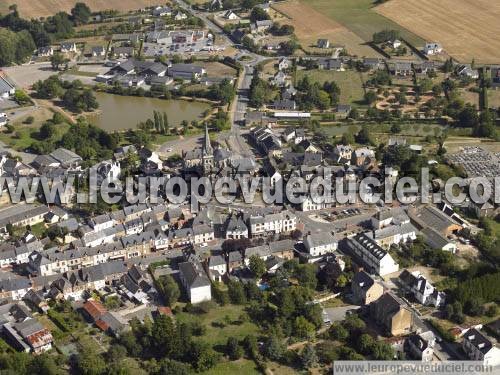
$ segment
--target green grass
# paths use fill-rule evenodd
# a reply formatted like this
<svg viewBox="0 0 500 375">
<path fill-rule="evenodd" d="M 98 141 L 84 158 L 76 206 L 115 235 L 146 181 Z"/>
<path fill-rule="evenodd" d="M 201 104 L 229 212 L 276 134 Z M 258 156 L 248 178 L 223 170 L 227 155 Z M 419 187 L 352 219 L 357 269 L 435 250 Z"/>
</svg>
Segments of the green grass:
<svg viewBox="0 0 500 375">
<path fill-rule="evenodd" d="M 426 43 L 423 39 L 407 30 L 389 19 L 377 13 L 373 8 L 374 0 L 301 0 L 302 2 L 311 6 L 323 14 L 331 18 L 351 30 L 360 37 L 367 42 L 372 40 L 372 35 L 384 29 L 390 29 L 399 30 L 402 37 L 411 43 L 418 46 Z"/>
<path fill-rule="evenodd" d="M 214 367 L 208 371 L 201 373 L 207 375 L 231 375 L 235 374 L 244 375 L 251 375 L 260 373 L 257 369 L 255 364 L 253 361 L 245 359 L 240 359 L 240 360 L 228 362 L 220 362 Z"/>
<path fill-rule="evenodd" d="M 19 125 L 15 125 L 15 129 L 13 133 L 8 133 L 4 131 L 0 131 L 0 141 L 4 142 L 7 145 L 18 151 L 23 151 L 37 141 L 36 136 L 38 132 L 39 125 L 25 125 L 21 124 Z M 56 125 L 57 132 L 54 137 L 54 141 L 59 140 L 65 132 L 69 129 L 69 125 L 65 123 Z"/>
<path fill-rule="evenodd" d="M 199 338 L 212 345 L 225 345 L 229 337 L 235 337 L 240 340 L 249 334 L 253 334 L 257 335 L 259 331 L 258 327 L 253 323 L 249 321 L 239 324 L 235 323 L 244 312 L 244 307 L 236 305 L 228 305 L 220 307 L 215 307 L 206 314 L 195 315 L 187 313 L 181 313 L 176 315 L 176 320 L 187 322 L 195 320 L 199 320 L 207 329 L 206 334 Z M 213 326 L 212 322 L 220 323 L 224 323 L 224 327 Z M 225 317 L 227 315 L 232 323 L 225 323 Z"/>
<path fill-rule="evenodd" d="M 322 83 L 326 81 L 335 81 L 340 88 L 340 104 L 352 104 L 358 106 L 364 105 L 363 102 L 364 98 L 363 81 L 365 79 L 360 73 L 350 70 L 341 72 L 326 70 L 314 69 L 316 70 L 301 70 L 297 71 L 297 82 L 305 76 L 308 76 L 311 81 Z"/>
</svg>

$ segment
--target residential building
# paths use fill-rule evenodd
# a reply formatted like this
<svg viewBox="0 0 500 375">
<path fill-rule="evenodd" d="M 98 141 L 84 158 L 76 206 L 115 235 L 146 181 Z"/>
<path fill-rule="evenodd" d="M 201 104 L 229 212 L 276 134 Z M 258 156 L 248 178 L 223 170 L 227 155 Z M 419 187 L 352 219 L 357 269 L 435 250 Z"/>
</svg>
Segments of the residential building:
<svg viewBox="0 0 500 375">
<path fill-rule="evenodd" d="M 431 331 L 427 331 L 422 333 L 416 334 L 411 334 L 406 340 L 406 344 L 407 350 L 411 358 L 425 362 L 431 362 L 433 358 L 433 350 L 435 343 L 436 339 L 434 333 Z"/>
<path fill-rule="evenodd" d="M 13 83 L 4 76 L 6 75 L 0 74 L 0 98 L 7 98 L 15 94 L 15 87 Z"/>
<path fill-rule="evenodd" d="M 311 256 L 317 257 L 318 256 L 323 256 L 329 253 L 333 252 L 337 249 L 338 243 L 332 234 L 327 232 L 321 232 L 317 233 L 309 234 L 304 238 L 304 246 Z"/>
<path fill-rule="evenodd" d="M 409 334 L 411 332 L 413 321 L 413 314 L 408 306 L 400 299 L 392 293 L 389 292 L 384 294 L 370 305 L 370 314 L 376 323 L 383 327 L 386 332 L 392 336 L 397 336 Z"/>
<path fill-rule="evenodd" d="M 193 261 L 183 262 L 179 264 L 180 278 L 182 284 L 186 290 L 190 303 L 198 303 L 204 301 L 211 300 L 211 286 L 210 281 L 199 262 L 192 260 Z"/>
<path fill-rule="evenodd" d="M 60 44 L 60 51 L 63 53 L 73 52 L 77 52 L 77 50 L 76 43 L 72 42 L 64 42 Z"/>
<path fill-rule="evenodd" d="M 53 55 L 54 51 L 52 47 L 50 46 L 47 46 L 43 47 L 39 47 L 37 52 L 38 56 L 46 57 L 51 56 Z"/>
<path fill-rule="evenodd" d="M 412 66 L 411 62 L 399 61 L 395 61 L 397 62 L 389 62 L 388 65 L 388 69 L 390 73 L 391 74 L 397 76 L 410 76 L 413 72 Z"/>
<path fill-rule="evenodd" d="M 353 277 L 351 283 L 351 289 L 353 296 L 353 301 L 362 305 L 368 305 L 375 301 L 383 295 L 384 289 L 382 285 L 374 280 L 369 274 L 364 271 L 358 271 Z"/>
<path fill-rule="evenodd" d="M 166 6 L 158 6 L 154 8 L 152 13 L 153 15 L 158 17 L 165 16 L 171 16 L 172 14 L 172 10 L 170 7 Z"/>
<path fill-rule="evenodd" d="M 273 25 L 273 21 L 271 20 L 259 20 L 254 23 L 251 24 L 251 32 L 254 33 L 259 33 L 264 32 L 270 29 Z"/>
<path fill-rule="evenodd" d="M 209 259 L 207 264 L 208 272 L 211 280 L 220 282 L 222 281 L 222 277 L 226 274 L 228 269 L 226 261 L 222 255 L 212 255 Z"/>
<path fill-rule="evenodd" d="M 424 54 L 428 55 L 435 55 L 441 53 L 443 50 L 441 44 L 433 42 L 427 42 L 424 47 L 424 51 L 423 49 Z"/>
<path fill-rule="evenodd" d="M 382 276 L 399 271 L 399 265 L 394 260 L 389 253 L 380 246 L 372 239 L 364 233 L 358 233 L 348 239 L 349 248 L 350 248 L 357 261 L 368 271 Z"/>
<path fill-rule="evenodd" d="M 444 305 L 445 303 L 446 296 L 444 292 L 439 292 L 420 272 L 416 271 L 411 273 L 405 269 L 400 275 L 399 277 L 406 291 L 413 294 L 417 301 L 424 305 L 431 305 L 437 307 Z"/>
<path fill-rule="evenodd" d="M 330 48 L 330 41 L 327 39 L 318 39 L 317 43 L 317 47 L 322 49 L 326 49 Z"/>
<path fill-rule="evenodd" d="M 101 57 L 105 56 L 106 50 L 103 46 L 95 46 L 91 48 L 91 53 L 93 57 Z"/>
<path fill-rule="evenodd" d="M 284 70 L 288 69 L 291 65 L 291 64 L 290 60 L 286 57 L 283 57 L 279 59 L 278 64 L 278 70 Z"/>
<path fill-rule="evenodd" d="M 279 100 L 275 100 L 274 103 L 274 109 L 279 110 L 292 110 L 292 111 L 296 109 L 296 104 L 295 100 L 285 99 L 281 99 Z"/>
<path fill-rule="evenodd" d="M 470 328 L 464 335 L 462 347 L 470 360 L 481 361 L 483 365 L 492 366 L 498 366 L 500 363 L 500 349 L 494 345 L 488 337 L 475 328 Z"/>
<path fill-rule="evenodd" d="M 417 228 L 423 229 L 427 227 L 433 228 L 436 231 L 442 235 L 447 236 L 458 232 L 463 228 L 460 224 L 445 213 L 433 206 L 429 205 L 424 205 L 415 209 L 411 209 L 407 212 L 413 224 L 415 224 Z"/>
<path fill-rule="evenodd" d="M 19 350 L 27 352 L 30 351 L 36 354 L 40 354 L 51 349 L 52 348 L 53 338 L 51 332 L 46 328 L 41 325 L 37 319 L 29 317 L 24 320 L 13 323 L 8 322 L 3 325 L 3 331 L 11 343 Z"/>
<path fill-rule="evenodd" d="M 248 238 L 249 234 L 248 232 L 248 228 L 241 216 L 232 214 L 227 223 L 225 237 L 227 239 L 235 239 Z"/>
<path fill-rule="evenodd" d="M 250 216 L 249 220 L 250 230 L 250 235 L 253 237 L 266 236 L 274 234 L 288 233 L 296 229 L 297 221 L 296 216 L 292 213 L 286 210 L 278 213 L 260 216 Z"/>
<path fill-rule="evenodd" d="M 241 18 L 238 15 L 231 10 L 228 10 L 223 13 L 222 17 L 228 20 L 238 20 Z"/>
<path fill-rule="evenodd" d="M 375 241 L 379 245 L 385 248 L 388 248 L 392 245 L 398 245 L 402 243 L 405 243 L 411 240 L 415 240 L 416 238 L 417 229 L 410 223 L 403 223 L 405 224 L 394 225 L 390 225 L 367 233 L 367 235 Z"/>
</svg>

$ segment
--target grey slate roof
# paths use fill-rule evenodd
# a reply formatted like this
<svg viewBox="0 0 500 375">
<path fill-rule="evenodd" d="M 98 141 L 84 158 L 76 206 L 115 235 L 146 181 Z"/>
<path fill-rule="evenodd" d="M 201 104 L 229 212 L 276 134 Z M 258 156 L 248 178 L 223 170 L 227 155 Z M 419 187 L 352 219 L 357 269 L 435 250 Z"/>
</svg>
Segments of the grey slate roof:
<svg viewBox="0 0 500 375">
<path fill-rule="evenodd" d="M 179 270 L 183 276 L 187 283 L 189 288 L 196 288 L 210 285 L 210 281 L 205 273 L 202 268 L 200 263 L 196 262 L 183 262 L 179 264 Z"/>
</svg>

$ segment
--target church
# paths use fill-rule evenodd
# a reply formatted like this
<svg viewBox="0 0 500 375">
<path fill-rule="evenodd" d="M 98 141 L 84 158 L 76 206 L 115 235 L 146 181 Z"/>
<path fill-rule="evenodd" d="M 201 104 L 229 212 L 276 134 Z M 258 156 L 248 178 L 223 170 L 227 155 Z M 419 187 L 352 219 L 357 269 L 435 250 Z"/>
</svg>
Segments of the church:
<svg viewBox="0 0 500 375">
<path fill-rule="evenodd" d="M 191 170 L 195 169 L 202 170 L 204 174 L 208 174 L 213 170 L 214 166 L 214 152 L 210 140 L 207 126 L 205 123 L 205 133 L 202 146 L 201 148 L 196 148 L 187 152 L 183 152 L 182 156 L 185 170 Z"/>
</svg>

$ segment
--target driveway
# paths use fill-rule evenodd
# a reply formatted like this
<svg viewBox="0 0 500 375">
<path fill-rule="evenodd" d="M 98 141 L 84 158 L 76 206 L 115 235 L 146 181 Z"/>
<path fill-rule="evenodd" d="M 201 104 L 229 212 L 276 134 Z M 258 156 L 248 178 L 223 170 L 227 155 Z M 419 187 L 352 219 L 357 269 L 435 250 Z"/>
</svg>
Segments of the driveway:
<svg viewBox="0 0 500 375">
<path fill-rule="evenodd" d="M 353 305 L 348 305 L 346 306 L 335 307 L 327 308 L 323 308 L 323 320 L 327 320 L 325 318 L 329 318 L 330 322 L 335 322 L 344 320 L 348 311 L 353 309 L 355 310 L 359 308 L 359 306 Z"/>
</svg>

